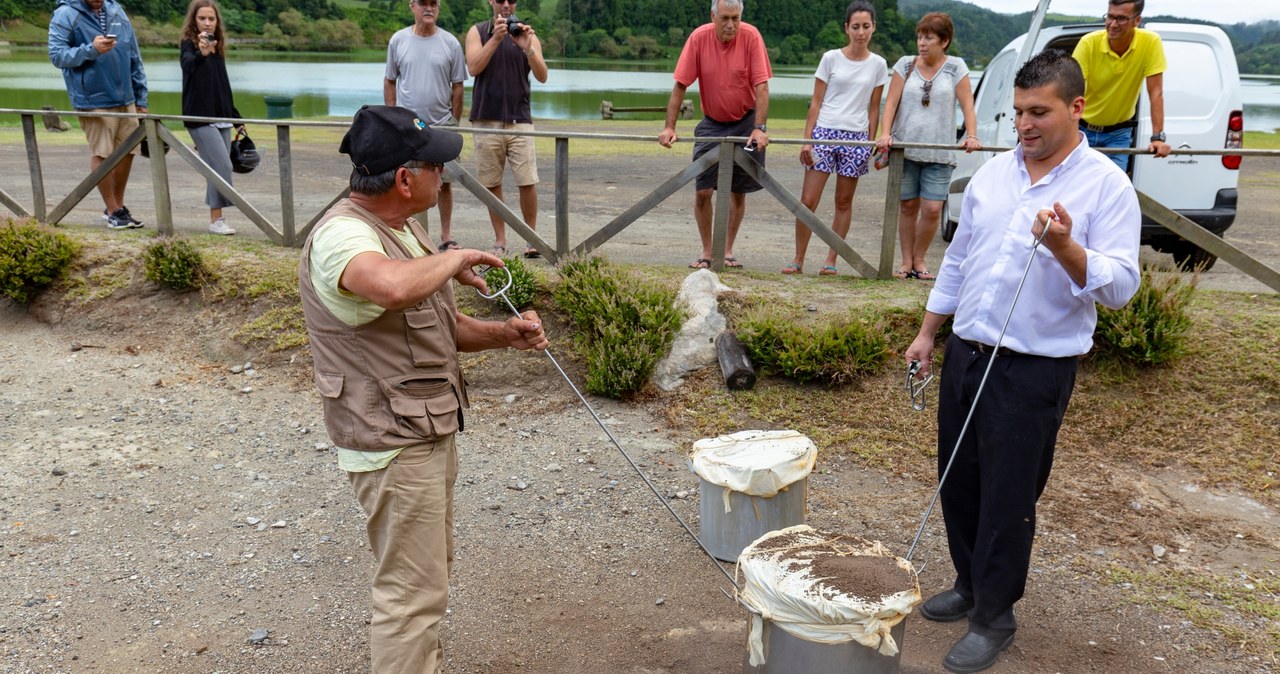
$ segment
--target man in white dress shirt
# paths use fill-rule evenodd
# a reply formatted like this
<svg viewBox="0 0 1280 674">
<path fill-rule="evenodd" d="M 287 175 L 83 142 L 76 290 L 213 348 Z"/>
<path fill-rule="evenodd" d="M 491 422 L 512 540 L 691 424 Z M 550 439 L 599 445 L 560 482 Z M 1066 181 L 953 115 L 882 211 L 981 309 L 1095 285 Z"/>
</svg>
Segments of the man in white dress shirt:
<svg viewBox="0 0 1280 674">
<path fill-rule="evenodd" d="M 1124 173 L 1105 156 L 1089 147 L 1077 125 L 1084 108 L 1084 80 L 1078 64 L 1065 52 L 1050 49 L 1032 59 L 1016 73 L 1014 103 L 1019 146 L 994 158 L 977 172 L 965 191 L 960 222 L 931 292 L 921 330 L 906 352 L 906 360 L 921 363 L 921 377 L 929 371 L 937 330 L 954 314 L 953 333 L 947 343 L 939 394 L 939 476 L 956 448 L 956 457 L 942 489 L 942 508 L 956 577 L 953 588 L 930 598 L 921 608 L 922 615 L 935 622 L 968 619 L 968 631 L 952 648 L 942 664 L 955 673 L 985 670 L 1013 640 L 1016 627 L 1013 606 L 1024 594 L 1035 527 L 1035 505 L 1049 477 L 1057 434 L 1071 395 L 1079 357 L 1090 350 L 1096 321 L 1095 302 L 1114 308 L 1122 307 L 1137 290 L 1140 279 L 1138 257 L 1141 216 L 1134 189 Z M 990 358 L 997 358 L 958 450 L 957 439 Z M 1031 255 L 1035 257 L 998 352 L 992 353 Z M 1033 250 L 1033 241 L 1047 228 L 1042 244 Z"/>
</svg>

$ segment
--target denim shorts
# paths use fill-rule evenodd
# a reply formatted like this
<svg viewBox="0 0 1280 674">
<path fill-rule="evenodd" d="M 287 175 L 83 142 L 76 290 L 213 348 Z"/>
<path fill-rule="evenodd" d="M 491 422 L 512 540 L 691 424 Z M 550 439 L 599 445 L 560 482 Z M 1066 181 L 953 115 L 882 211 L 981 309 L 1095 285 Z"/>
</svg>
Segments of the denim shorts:
<svg viewBox="0 0 1280 674">
<path fill-rule="evenodd" d="M 903 173 L 901 183 L 900 200 L 905 201 L 918 198 L 936 201 L 945 201 L 948 195 L 953 167 L 947 164 L 938 163 L 920 162 L 904 158 Z"/>
</svg>

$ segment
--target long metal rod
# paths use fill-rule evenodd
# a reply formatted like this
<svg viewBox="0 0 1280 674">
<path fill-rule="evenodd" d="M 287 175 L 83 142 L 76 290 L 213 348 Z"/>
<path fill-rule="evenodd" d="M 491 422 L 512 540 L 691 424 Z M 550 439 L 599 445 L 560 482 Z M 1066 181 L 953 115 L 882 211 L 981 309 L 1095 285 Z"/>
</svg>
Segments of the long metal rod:
<svg viewBox="0 0 1280 674">
<path fill-rule="evenodd" d="M 689 535 L 713 564 L 729 581 L 737 589 L 741 589 L 733 575 L 726 570 L 680 516 L 674 510 L 615 437 L 561 366 L 548 348 L 543 351 L 613 444 L 671 515 Z M 498 266 L 493 269 L 502 269 L 507 275 L 507 282 L 502 288 L 491 294 L 476 291 L 481 297 L 492 300 L 500 297 L 518 319 L 523 317 L 507 296 L 507 291 L 512 285 L 511 272 Z"/>
<path fill-rule="evenodd" d="M 1000 349 L 1013 313 L 1030 270 L 1034 263 L 1036 251 L 1054 221 L 1050 218 L 1040 236 L 1034 237 L 1030 255 L 998 337 L 981 379 L 950 456 L 944 469 L 929 505 L 924 514 L 920 525 L 905 558 L 910 561 L 919 543 L 931 514 L 936 504 L 977 406 L 991 370 Z"/>
</svg>

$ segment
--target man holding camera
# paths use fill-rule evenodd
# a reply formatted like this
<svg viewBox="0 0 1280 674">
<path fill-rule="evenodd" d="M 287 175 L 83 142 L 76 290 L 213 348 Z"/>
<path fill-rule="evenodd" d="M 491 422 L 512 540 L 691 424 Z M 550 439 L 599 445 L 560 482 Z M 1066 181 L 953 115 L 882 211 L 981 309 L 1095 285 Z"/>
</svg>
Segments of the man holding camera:
<svg viewBox="0 0 1280 674">
<path fill-rule="evenodd" d="M 385 105 L 405 107 L 413 111 L 428 124 L 435 126 L 457 126 L 462 112 L 464 96 L 463 84 L 467 75 L 462 47 L 454 35 L 438 26 L 439 0 L 409 0 L 415 19 L 414 24 L 396 32 L 389 41 L 383 87 Z M 441 250 L 447 250 L 460 247 L 451 234 L 453 204 L 451 182 L 447 175 L 442 175 L 442 183 L 438 198 Z"/>
<path fill-rule="evenodd" d="M 514 14 L 516 0 L 489 0 L 493 13 L 493 19 L 473 25 L 466 36 L 465 47 L 467 67 L 474 80 L 470 120 L 475 128 L 503 130 L 520 133 L 534 130 L 530 107 L 530 72 L 542 83 L 547 82 L 548 70 L 542 54 L 542 47 L 532 27 L 519 20 Z M 538 176 L 533 138 L 529 136 L 490 134 L 475 134 L 475 152 L 478 180 L 501 201 L 504 166 L 509 160 L 518 189 L 521 214 L 529 228 L 536 229 Z M 494 253 L 500 257 L 506 254 L 507 243 L 504 222 L 493 209 L 489 213 L 495 236 Z M 538 257 L 537 249 L 528 245 L 524 252 L 526 257 Z"/>
<path fill-rule="evenodd" d="M 129 19 L 121 6 L 114 0 L 58 0 L 48 29 L 48 53 L 53 65 L 62 69 L 71 105 L 78 111 L 146 114 L 148 90 L 138 44 Z M 130 117 L 80 117 L 79 121 L 89 143 L 91 154 L 91 169 L 97 169 L 112 152 L 139 127 L 138 119 Z M 136 146 L 97 184 L 106 209 L 104 215 L 111 229 L 141 228 L 144 224 L 135 218 L 124 205 L 124 195 Z"/>
<path fill-rule="evenodd" d="M 674 74 L 675 84 L 667 107 L 665 126 L 657 138 L 660 145 L 670 148 L 678 139 L 675 128 L 678 112 L 687 89 L 696 79 L 700 84 L 699 95 L 704 118 L 695 128 L 694 137 L 722 137 L 749 136 L 746 148 L 757 163 L 764 165 L 767 143 L 768 81 L 773 73 L 761 34 L 755 27 L 742 22 L 744 0 L 711 0 L 710 24 L 704 24 L 691 33 L 680 55 Z M 716 251 L 712 251 L 712 196 L 717 184 L 718 167 L 711 167 L 697 177 L 694 214 L 702 244 L 701 256 L 688 266 L 697 269 L 709 268 Z M 723 262 L 726 267 L 737 268 L 742 266 L 733 255 L 733 244 L 745 213 L 745 193 L 761 190 L 761 186 L 740 167 L 734 165 Z M 718 147 L 718 143 L 694 143 L 693 160 Z"/>
</svg>

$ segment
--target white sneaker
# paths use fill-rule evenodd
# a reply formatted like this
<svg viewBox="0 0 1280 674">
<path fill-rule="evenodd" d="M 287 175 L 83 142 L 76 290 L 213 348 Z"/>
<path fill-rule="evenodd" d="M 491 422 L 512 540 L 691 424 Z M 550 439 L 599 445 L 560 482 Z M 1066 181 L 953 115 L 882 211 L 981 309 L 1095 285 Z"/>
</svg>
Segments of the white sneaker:
<svg viewBox="0 0 1280 674">
<path fill-rule="evenodd" d="M 208 231 L 213 234 L 222 235 L 233 235 L 236 233 L 234 229 L 228 225 L 226 223 L 224 218 L 220 217 L 215 221 L 210 223 L 208 227 Z"/>
</svg>

